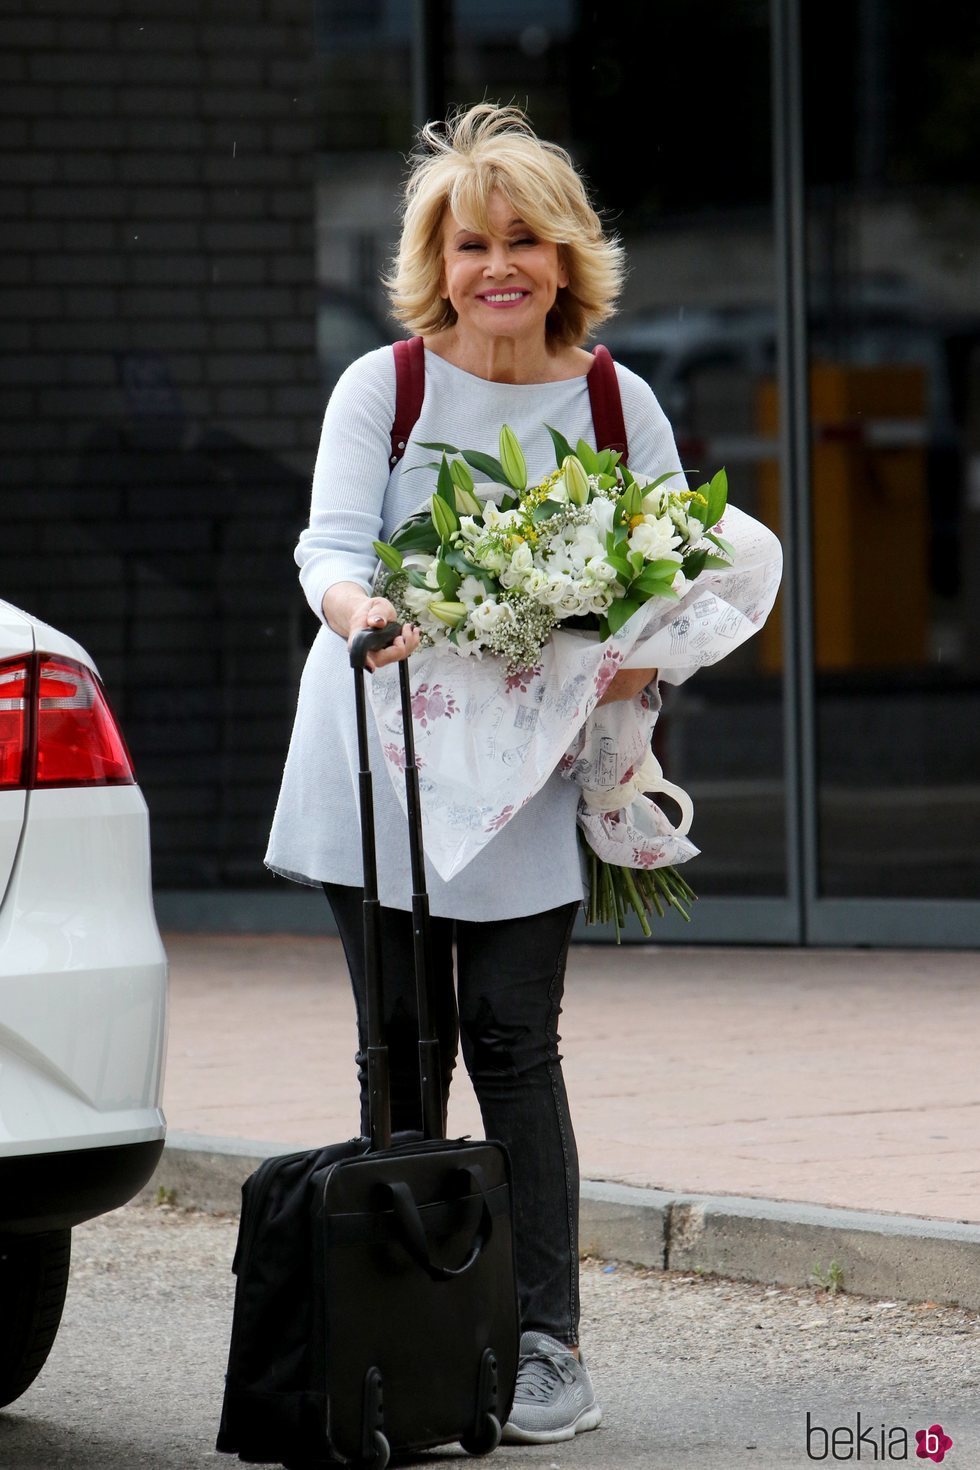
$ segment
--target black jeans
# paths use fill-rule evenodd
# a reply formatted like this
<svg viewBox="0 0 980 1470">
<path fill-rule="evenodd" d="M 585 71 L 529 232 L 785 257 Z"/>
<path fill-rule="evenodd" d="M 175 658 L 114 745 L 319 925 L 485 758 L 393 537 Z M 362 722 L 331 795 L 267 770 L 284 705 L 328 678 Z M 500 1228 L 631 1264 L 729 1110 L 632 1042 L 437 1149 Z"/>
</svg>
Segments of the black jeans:
<svg viewBox="0 0 980 1470">
<path fill-rule="evenodd" d="M 480 1106 L 486 1137 L 501 1140 L 510 1152 L 514 1183 L 515 1248 L 522 1327 L 546 1332 L 569 1345 L 577 1345 L 579 1317 L 578 1260 L 579 1169 L 558 1047 L 558 1030 L 567 953 L 578 904 L 572 903 L 527 917 L 482 923 L 434 917 L 431 921 L 433 969 L 430 986 L 433 1024 L 440 1043 L 444 1099 L 448 1094 L 459 1043 Z M 421 1116 L 418 1063 L 412 917 L 407 911 L 381 908 L 382 959 L 385 989 L 385 1037 L 388 1042 L 393 1130 L 419 1128 Z M 362 889 L 327 883 L 323 887 L 335 916 L 351 976 L 357 1012 L 362 1133 L 368 1133 L 366 1051 L 367 1024 L 363 947 Z M 455 937 L 458 996 L 454 987 L 452 946 Z"/>
</svg>

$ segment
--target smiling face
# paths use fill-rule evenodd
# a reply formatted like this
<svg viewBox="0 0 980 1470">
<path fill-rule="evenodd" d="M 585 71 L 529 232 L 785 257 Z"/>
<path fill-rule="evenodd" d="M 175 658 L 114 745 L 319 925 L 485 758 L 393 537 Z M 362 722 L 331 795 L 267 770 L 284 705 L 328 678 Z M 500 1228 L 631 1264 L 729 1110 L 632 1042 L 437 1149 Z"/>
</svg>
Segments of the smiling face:
<svg viewBox="0 0 980 1470">
<path fill-rule="evenodd" d="M 451 303 L 457 314 L 457 330 L 463 335 L 516 337 L 525 341 L 544 340 L 546 318 L 555 301 L 558 289 L 568 285 L 568 277 L 556 243 L 539 239 L 519 217 L 506 197 L 497 191 L 489 201 L 487 233 L 468 229 L 448 211 L 444 217 L 442 242 L 443 270 L 440 294 Z"/>
</svg>

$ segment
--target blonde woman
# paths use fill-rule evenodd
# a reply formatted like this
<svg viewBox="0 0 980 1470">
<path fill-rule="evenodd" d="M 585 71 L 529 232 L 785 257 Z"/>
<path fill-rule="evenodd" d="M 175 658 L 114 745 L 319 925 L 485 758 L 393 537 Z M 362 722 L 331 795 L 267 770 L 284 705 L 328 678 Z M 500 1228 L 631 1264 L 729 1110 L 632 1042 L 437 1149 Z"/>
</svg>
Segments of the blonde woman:
<svg viewBox="0 0 980 1470">
<path fill-rule="evenodd" d="M 623 249 L 604 231 L 567 153 L 537 137 L 519 109 L 483 104 L 423 130 L 406 189 L 400 249 L 387 285 L 396 317 L 423 341 L 425 394 L 411 438 L 393 446 L 397 378 L 392 348 L 379 349 L 357 360 L 339 380 L 327 408 L 313 482 L 311 518 L 295 550 L 303 589 L 322 626 L 308 658 L 266 862 L 278 874 L 323 887 L 335 915 L 351 975 L 358 1018 L 362 1127 L 367 1132 L 365 1041 L 366 1029 L 354 716 L 347 645 L 354 632 L 395 618 L 390 602 L 371 595 L 375 539 L 384 539 L 431 494 L 431 473 L 408 473 L 432 458 L 422 441 L 447 441 L 496 453 L 499 425 L 509 423 L 525 450 L 532 481 L 554 468 L 548 424 L 595 444 L 588 375 L 596 359 L 582 344 L 613 311 L 624 273 Z M 503 1439 L 531 1443 L 563 1440 L 600 1424 L 601 1412 L 579 1348 L 578 1160 L 557 1044 L 567 950 L 585 887 L 576 834 L 578 790 L 557 772 L 466 868 L 446 883 L 428 866 L 436 1015 L 447 1096 L 459 1042 L 489 1136 L 504 1141 L 512 1158 L 522 1340 L 516 1399 Z M 393 1128 L 420 1126 L 410 890 L 401 811 L 389 781 L 375 782 L 376 816 Z M 672 429 L 646 383 L 619 365 L 614 376 L 634 468 L 653 476 L 678 467 Z M 645 686 L 656 699 L 656 669 L 618 673 L 603 700 L 634 698 Z M 372 668 L 406 657 L 419 645 L 418 631 L 408 623 L 392 647 L 373 656 Z M 380 771 L 384 759 L 372 727 L 372 764 Z"/>
</svg>

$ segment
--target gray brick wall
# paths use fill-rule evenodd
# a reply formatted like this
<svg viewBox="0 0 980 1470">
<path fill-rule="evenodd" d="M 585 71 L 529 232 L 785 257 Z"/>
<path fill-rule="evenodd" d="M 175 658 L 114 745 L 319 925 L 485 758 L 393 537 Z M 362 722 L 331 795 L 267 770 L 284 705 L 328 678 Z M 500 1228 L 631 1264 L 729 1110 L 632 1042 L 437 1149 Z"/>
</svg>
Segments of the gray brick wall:
<svg viewBox="0 0 980 1470">
<path fill-rule="evenodd" d="M 324 395 L 314 352 L 312 0 L 2 0 L 0 84 L 0 595 L 65 628 L 94 654 L 124 727 L 151 810 L 156 882 L 161 886 L 258 885 L 266 881 L 260 862 L 289 732 L 298 671 L 315 626 L 297 588 L 290 552 L 304 521 Z"/>
</svg>

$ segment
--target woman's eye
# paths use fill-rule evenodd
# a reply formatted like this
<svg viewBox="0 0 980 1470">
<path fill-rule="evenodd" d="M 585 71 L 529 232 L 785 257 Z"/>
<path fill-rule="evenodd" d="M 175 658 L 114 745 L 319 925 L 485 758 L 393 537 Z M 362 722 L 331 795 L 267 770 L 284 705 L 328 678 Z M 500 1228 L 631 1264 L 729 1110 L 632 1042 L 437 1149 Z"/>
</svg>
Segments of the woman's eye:
<svg viewBox="0 0 980 1470">
<path fill-rule="evenodd" d="M 468 251 L 479 250 L 483 248 L 482 244 L 479 242 L 473 241 L 471 242 L 465 242 L 459 247 L 463 251 Z"/>
</svg>

